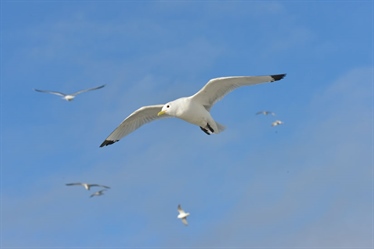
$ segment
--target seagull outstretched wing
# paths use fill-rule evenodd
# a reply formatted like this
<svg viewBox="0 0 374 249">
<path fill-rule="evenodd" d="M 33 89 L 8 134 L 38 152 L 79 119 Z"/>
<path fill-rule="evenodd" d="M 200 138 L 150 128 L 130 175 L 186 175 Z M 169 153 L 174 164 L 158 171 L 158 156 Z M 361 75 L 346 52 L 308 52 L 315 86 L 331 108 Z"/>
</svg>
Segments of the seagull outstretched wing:
<svg viewBox="0 0 374 249">
<path fill-rule="evenodd" d="M 179 203 L 177 210 L 178 208 L 178 212 L 181 214 L 185 214 L 185 211 L 182 209 L 180 204 Z"/>
<path fill-rule="evenodd" d="M 81 90 L 71 94 L 73 96 L 75 96 L 82 93 L 94 90 L 100 89 L 104 87 L 105 85 L 105 84 L 97 87 Z"/>
<path fill-rule="evenodd" d="M 104 185 L 96 184 L 88 184 L 92 187 L 95 187 L 93 186 L 98 187 L 103 187 L 107 189 L 110 189 L 110 187 Z"/>
<path fill-rule="evenodd" d="M 44 90 L 34 89 L 35 91 L 43 93 L 47 93 L 56 95 L 61 96 L 63 97 L 67 95 L 67 94 L 62 93 L 60 92 L 54 91 Z"/>
<path fill-rule="evenodd" d="M 143 125 L 152 121 L 166 117 L 170 117 L 167 115 L 159 116 L 157 115 L 161 110 L 163 106 L 162 104 L 158 104 L 160 105 L 144 106 L 135 111 L 122 121 L 120 125 L 110 134 L 100 146 L 101 147 L 109 145 L 114 143 L 118 141 L 125 136 L 129 134 Z"/>
<path fill-rule="evenodd" d="M 187 226 L 188 224 L 188 223 L 186 218 L 182 218 L 181 220 L 183 223 L 183 224 Z"/>
<path fill-rule="evenodd" d="M 242 76 L 224 77 L 211 79 L 206 85 L 195 94 L 190 97 L 197 101 L 204 106 L 209 111 L 214 104 L 221 99 L 227 94 L 233 90 L 239 87 L 244 86 L 248 86 L 268 82 L 272 82 L 280 80 L 284 78 L 286 74 L 277 74 L 279 75 L 257 76 Z"/>
<path fill-rule="evenodd" d="M 67 183 L 66 186 L 70 186 L 79 185 L 83 185 L 83 183 Z"/>
</svg>

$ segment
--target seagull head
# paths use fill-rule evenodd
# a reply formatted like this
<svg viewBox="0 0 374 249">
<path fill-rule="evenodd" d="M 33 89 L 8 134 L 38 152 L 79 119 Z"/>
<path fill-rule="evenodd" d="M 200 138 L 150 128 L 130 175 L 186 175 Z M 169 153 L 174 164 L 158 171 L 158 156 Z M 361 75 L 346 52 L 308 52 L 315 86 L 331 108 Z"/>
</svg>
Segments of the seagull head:
<svg viewBox="0 0 374 249">
<path fill-rule="evenodd" d="M 174 111 L 174 109 L 173 102 L 168 102 L 170 103 L 165 104 L 162 108 L 160 112 L 158 112 L 157 116 L 161 116 L 166 114 L 169 115 L 173 115 Z"/>
</svg>

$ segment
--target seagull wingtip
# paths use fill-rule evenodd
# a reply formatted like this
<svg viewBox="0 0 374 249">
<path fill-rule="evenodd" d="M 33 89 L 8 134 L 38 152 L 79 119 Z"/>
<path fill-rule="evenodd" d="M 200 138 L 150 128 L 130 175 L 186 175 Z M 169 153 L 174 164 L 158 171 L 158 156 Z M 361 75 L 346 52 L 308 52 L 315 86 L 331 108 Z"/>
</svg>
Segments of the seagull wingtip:
<svg viewBox="0 0 374 249">
<path fill-rule="evenodd" d="M 119 141 L 120 140 L 106 140 L 99 146 L 102 147 L 107 146 Z"/>
<path fill-rule="evenodd" d="M 273 81 L 277 81 L 282 79 L 287 75 L 285 74 L 278 74 L 276 75 L 271 75 L 271 76 L 273 79 Z"/>
</svg>

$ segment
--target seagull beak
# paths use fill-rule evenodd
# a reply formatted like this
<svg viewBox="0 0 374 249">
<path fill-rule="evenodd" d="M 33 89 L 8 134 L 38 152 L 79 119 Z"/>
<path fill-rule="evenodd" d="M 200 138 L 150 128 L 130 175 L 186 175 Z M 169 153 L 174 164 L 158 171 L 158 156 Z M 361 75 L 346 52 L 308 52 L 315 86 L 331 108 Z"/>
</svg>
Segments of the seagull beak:
<svg viewBox="0 0 374 249">
<path fill-rule="evenodd" d="M 165 113 L 165 111 L 161 111 L 156 115 L 159 116 L 166 114 Z"/>
</svg>

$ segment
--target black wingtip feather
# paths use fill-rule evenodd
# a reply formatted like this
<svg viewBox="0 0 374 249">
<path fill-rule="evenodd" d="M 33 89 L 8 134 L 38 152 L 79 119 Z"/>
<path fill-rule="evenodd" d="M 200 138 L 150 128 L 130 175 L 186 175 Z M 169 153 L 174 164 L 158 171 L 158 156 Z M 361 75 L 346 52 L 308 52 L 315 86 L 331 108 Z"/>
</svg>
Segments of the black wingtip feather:
<svg viewBox="0 0 374 249">
<path fill-rule="evenodd" d="M 277 81 L 282 79 L 287 75 L 285 74 L 279 74 L 277 75 L 271 75 L 271 76 L 273 79 L 273 81 Z"/>
<path fill-rule="evenodd" d="M 114 143 L 120 141 L 118 140 L 114 140 L 116 141 L 110 140 L 106 140 L 99 146 L 102 147 L 113 144 Z"/>
</svg>

